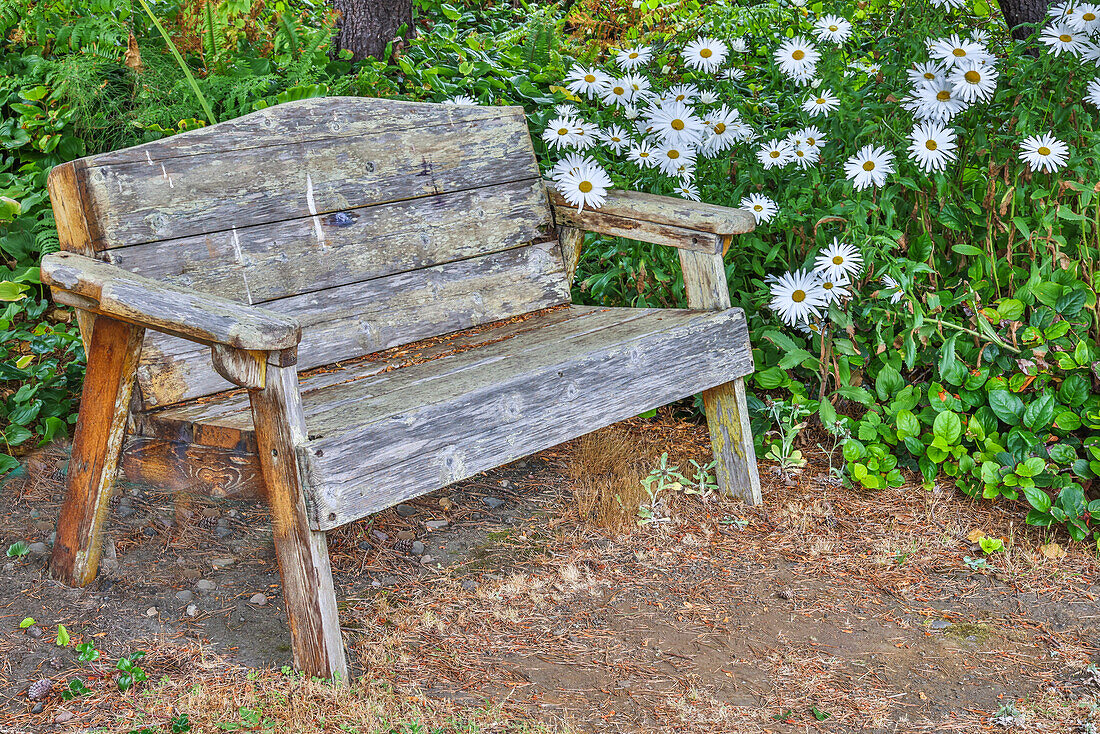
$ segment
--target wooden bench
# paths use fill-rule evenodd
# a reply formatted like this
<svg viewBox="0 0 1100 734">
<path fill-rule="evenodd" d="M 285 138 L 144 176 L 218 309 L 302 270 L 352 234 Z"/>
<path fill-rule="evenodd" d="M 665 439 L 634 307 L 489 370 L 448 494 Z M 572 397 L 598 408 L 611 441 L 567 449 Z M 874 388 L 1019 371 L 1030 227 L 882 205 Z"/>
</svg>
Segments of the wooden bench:
<svg viewBox="0 0 1100 734">
<path fill-rule="evenodd" d="M 754 218 L 744 211 L 631 192 L 611 192 L 602 209 L 578 211 L 547 188 L 538 171 L 522 107 L 467 107 L 355 98 L 326 98 L 283 104 L 208 128 L 62 165 L 51 171 L 49 186 L 63 252 L 42 258 L 42 276 L 59 302 L 76 308 L 89 360 L 51 569 L 57 579 L 78 587 L 94 579 L 114 476 L 120 464 L 130 479 L 236 497 L 263 496 L 270 508 L 296 667 L 319 677 L 348 675 L 324 531 L 664 404 L 702 392 L 722 490 L 756 504 L 760 494 L 742 378 L 753 371 L 745 317 L 730 305 L 722 254 L 731 236 L 751 230 Z M 570 288 L 585 229 L 678 247 L 690 310 L 606 308 L 571 305 Z"/>
</svg>

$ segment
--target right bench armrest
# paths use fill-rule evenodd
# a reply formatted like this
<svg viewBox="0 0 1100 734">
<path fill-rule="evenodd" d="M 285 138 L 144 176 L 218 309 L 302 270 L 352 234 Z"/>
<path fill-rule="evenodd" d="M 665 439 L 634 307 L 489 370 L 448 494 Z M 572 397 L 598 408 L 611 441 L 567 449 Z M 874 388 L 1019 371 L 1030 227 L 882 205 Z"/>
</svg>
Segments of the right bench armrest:
<svg viewBox="0 0 1100 734">
<path fill-rule="evenodd" d="M 111 264 L 71 252 L 60 252 L 43 256 L 41 263 L 42 282 L 50 286 L 57 302 L 123 321 L 136 324 L 195 342 L 254 351 L 279 351 L 296 347 L 301 338 L 301 327 L 295 319 L 269 310 L 198 292 L 136 275 Z"/>
</svg>

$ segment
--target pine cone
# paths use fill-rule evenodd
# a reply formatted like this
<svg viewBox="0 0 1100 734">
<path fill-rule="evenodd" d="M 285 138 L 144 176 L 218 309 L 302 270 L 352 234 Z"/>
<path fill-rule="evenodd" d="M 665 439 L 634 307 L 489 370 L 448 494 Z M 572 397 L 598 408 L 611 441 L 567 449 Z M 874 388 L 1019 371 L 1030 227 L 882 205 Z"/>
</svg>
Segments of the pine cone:
<svg viewBox="0 0 1100 734">
<path fill-rule="evenodd" d="M 394 544 L 394 548 L 396 552 L 403 553 L 408 553 L 412 546 L 412 540 L 397 540 Z"/>
<path fill-rule="evenodd" d="M 41 679 L 30 685 L 26 694 L 28 699 L 36 701 L 45 698 L 49 693 L 52 687 L 52 681 L 49 679 Z"/>
</svg>

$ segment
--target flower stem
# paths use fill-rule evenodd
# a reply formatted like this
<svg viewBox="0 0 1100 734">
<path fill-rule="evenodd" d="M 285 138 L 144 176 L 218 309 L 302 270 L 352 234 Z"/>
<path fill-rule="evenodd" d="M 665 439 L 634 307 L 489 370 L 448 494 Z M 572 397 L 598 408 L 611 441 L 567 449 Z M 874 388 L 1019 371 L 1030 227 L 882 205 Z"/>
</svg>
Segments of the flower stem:
<svg viewBox="0 0 1100 734">
<path fill-rule="evenodd" d="M 1016 354 L 1020 354 L 1021 350 L 1008 344 L 1001 340 L 957 324 L 940 320 L 936 318 L 925 316 L 924 320 L 938 325 L 938 326 L 950 328 L 993 343 Z"/>
</svg>

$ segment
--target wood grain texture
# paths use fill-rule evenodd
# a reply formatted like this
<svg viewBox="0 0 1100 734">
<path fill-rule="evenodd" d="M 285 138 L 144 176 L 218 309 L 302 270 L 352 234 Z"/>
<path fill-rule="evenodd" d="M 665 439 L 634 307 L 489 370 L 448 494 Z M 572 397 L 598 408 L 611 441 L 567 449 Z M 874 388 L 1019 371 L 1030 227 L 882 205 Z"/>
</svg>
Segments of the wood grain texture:
<svg viewBox="0 0 1100 734">
<path fill-rule="evenodd" d="M 415 365 L 360 383 L 338 386 L 324 396 L 322 407 L 306 417 L 312 439 L 299 452 L 309 478 L 312 520 L 317 529 L 330 529 L 392 505 L 694 393 L 752 369 L 744 314 L 737 308 L 718 313 L 664 310 L 612 309 L 608 314 L 621 320 L 565 338 L 553 328 L 533 333 L 524 345 L 514 341 L 422 365 Z"/>
<path fill-rule="evenodd" d="M 307 440 L 298 387 L 298 378 L 294 367 L 273 367 L 269 369 L 265 388 L 250 392 L 260 462 L 268 504 L 271 510 L 274 540 L 290 628 L 295 668 L 305 673 L 323 678 L 334 677 L 346 683 L 348 678 L 326 538 L 324 532 L 314 532 L 309 525 L 295 448 Z"/>
<path fill-rule="evenodd" d="M 539 178 L 523 111 L 516 108 L 499 108 L 496 118 L 450 121 L 442 110 L 436 124 L 417 128 L 393 129 L 351 137 L 342 136 L 247 150 L 229 149 L 160 160 L 89 166 L 85 184 L 101 237 L 92 243 L 97 250 L 231 230 L 290 219 L 315 218 L 372 205 Z M 323 232 L 315 233 L 319 245 Z"/>
<path fill-rule="evenodd" d="M 604 203 L 595 211 L 606 216 L 666 225 L 719 235 L 732 235 L 752 232 L 755 226 L 755 219 L 749 210 L 736 209 L 671 197 L 616 189 L 608 191 Z M 576 210 L 552 187 L 548 187 L 550 201 L 554 208 L 561 211 Z"/>
<path fill-rule="evenodd" d="M 234 385 L 241 387 L 255 389 L 262 389 L 265 384 L 267 361 L 267 352 L 261 351 L 250 351 L 235 349 L 219 344 L 212 344 L 211 349 L 211 361 L 216 372 L 222 377 Z"/>
<path fill-rule="evenodd" d="M 177 491 L 193 493 L 234 500 L 261 499 L 265 496 L 261 468 L 257 454 L 238 449 L 208 446 L 189 441 L 185 442 L 139 436 L 129 436 L 124 445 L 121 462 L 122 471 L 128 481 Z"/>
<path fill-rule="evenodd" d="M 413 342 L 568 302 L 570 295 L 557 241 L 550 241 L 368 281 L 265 303 L 264 308 L 290 317 L 302 325 L 303 335 L 298 354 L 299 370 L 306 370 Z M 167 405 L 232 388 L 211 367 L 204 348 L 158 335 L 148 340 L 138 377 L 147 406 Z"/>
<path fill-rule="evenodd" d="M 553 209 L 555 222 L 560 226 L 674 247 L 681 249 L 706 253 L 720 253 L 722 239 L 721 235 L 670 225 L 608 214 L 601 209 L 580 211 L 569 206 L 563 207 L 555 205 Z"/>
<path fill-rule="evenodd" d="M 716 462 L 716 477 L 720 490 L 728 496 L 737 496 L 750 505 L 761 504 L 762 498 L 753 438 L 751 431 L 743 375 L 737 375 L 736 379 L 704 391 L 702 396 Z M 708 255 L 680 250 L 680 258 L 688 303 L 692 308 L 716 310 L 730 308 L 730 299 L 724 262 L 721 255 Z M 749 357 L 751 374 L 751 352 Z"/>
<path fill-rule="evenodd" d="M 283 349 L 296 346 L 302 331 L 294 319 L 253 306 L 215 297 L 134 275 L 115 266 L 79 254 L 60 252 L 43 256 L 41 263 L 42 282 L 52 287 L 59 300 L 111 318 L 138 324 L 182 338 L 205 344 L 217 343 L 240 349 L 265 350 Z M 70 295 L 78 296 L 78 300 L 66 299 Z"/>
<path fill-rule="evenodd" d="M 541 180 L 530 180 L 343 211 L 323 216 L 299 218 L 105 251 L 107 261 L 139 275 L 254 304 L 424 268 L 521 246 L 544 237 L 552 221 Z"/>
<path fill-rule="evenodd" d="M 82 393 L 79 420 L 74 434 L 72 454 L 66 478 L 66 491 L 58 522 L 56 540 L 52 554 L 51 572 L 54 577 L 70 586 L 84 586 L 95 578 L 101 551 L 102 530 L 105 522 L 128 418 L 134 375 L 142 343 L 143 329 L 130 324 L 101 316 L 96 319 L 91 338 L 87 372 Z"/>
<path fill-rule="evenodd" d="M 558 232 L 559 241 L 565 268 L 565 280 L 571 287 L 574 281 L 576 269 L 581 256 L 586 235 L 585 231 L 574 227 L 562 226 Z"/>
</svg>

